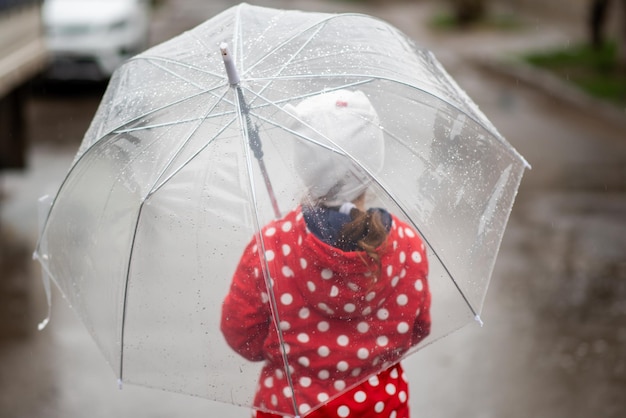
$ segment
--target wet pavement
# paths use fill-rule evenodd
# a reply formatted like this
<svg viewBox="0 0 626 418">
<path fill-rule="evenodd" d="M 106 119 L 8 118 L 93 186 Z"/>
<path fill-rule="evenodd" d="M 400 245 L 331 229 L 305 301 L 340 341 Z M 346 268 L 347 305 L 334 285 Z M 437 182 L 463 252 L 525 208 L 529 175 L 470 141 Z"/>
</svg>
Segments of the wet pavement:
<svg viewBox="0 0 626 418">
<path fill-rule="evenodd" d="M 623 127 L 608 124 L 593 112 L 570 108 L 551 96 L 477 69 L 469 60 L 488 59 L 521 50 L 571 42 L 581 35 L 576 29 L 547 24 L 531 17 L 527 30 L 503 33 L 485 30 L 442 34 L 433 33 L 426 25 L 433 10 L 429 4 L 412 2 L 378 2 L 365 6 L 355 2 L 259 1 L 259 5 L 330 11 L 361 11 L 386 19 L 432 51 L 502 133 L 534 166 L 525 176 L 510 219 L 483 312 L 484 328 L 470 325 L 426 348 L 406 361 L 412 391 L 411 402 L 414 417 L 545 418 L 626 417 L 626 191 L 626 139 Z M 118 390 L 114 376 L 85 330 L 55 291 L 52 321 L 44 332 L 36 332 L 37 321 L 45 317 L 45 303 L 37 265 L 29 260 L 37 235 L 37 197 L 53 192 L 62 179 L 100 98 L 104 86 L 92 86 L 89 92 L 81 88 L 35 96 L 28 106 L 32 140 L 28 171 L 2 173 L 3 198 L 1 212 L 4 255 L 18 262 L 2 270 L 2 281 L 13 280 L 28 288 L 29 298 L 3 301 L 3 312 L 27 304 L 28 314 L 17 312 L 0 326 L 17 337 L 0 341 L 0 416 L 11 418 L 44 417 L 245 417 L 248 411 L 195 398 L 132 386 Z M 233 4 L 225 1 L 168 0 L 156 12 L 153 36 L 157 43 L 195 25 Z"/>
</svg>

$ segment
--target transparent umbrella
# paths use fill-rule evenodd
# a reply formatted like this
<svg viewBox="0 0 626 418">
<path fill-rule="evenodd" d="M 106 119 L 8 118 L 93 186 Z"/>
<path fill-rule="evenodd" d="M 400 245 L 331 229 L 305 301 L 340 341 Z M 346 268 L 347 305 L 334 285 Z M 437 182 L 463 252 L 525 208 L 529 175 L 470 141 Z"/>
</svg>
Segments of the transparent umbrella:
<svg viewBox="0 0 626 418">
<path fill-rule="evenodd" d="M 391 25 L 366 15 L 309 13 L 269 9 L 242 4 L 227 10 L 194 29 L 134 57 L 115 72 L 68 173 L 45 215 L 35 255 L 85 325 L 121 381 L 297 416 L 308 413 L 361 381 L 479 317 L 501 240 L 526 163 L 450 77 L 429 51 L 418 47 Z M 381 348 L 381 337 L 400 340 L 399 332 L 389 336 L 368 332 L 370 340 L 346 334 L 347 341 L 360 341 L 348 380 L 314 374 L 302 380 L 303 370 L 313 369 L 313 354 L 303 362 L 299 345 L 311 344 L 318 350 L 314 334 L 302 339 L 281 320 L 306 306 L 300 297 L 295 304 L 275 292 L 285 280 L 298 280 L 298 271 L 272 268 L 274 241 L 268 231 L 307 202 L 303 162 L 293 156 L 304 149 L 345 166 L 368 182 L 367 206 L 383 207 L 395 216 L 394 225 L 406 225 L 407 235 L 415 232 L 429 261 L 430 335 L 384 356 L 373 355 Z M 256 331 L 266 344 L 275 344 L 289 402 L 260 403 L 254 399 L 266 358 L 246 358 L 230 347 L 221 330 L 222 308 L 243 251 L 255 246 L 260 291 L 269 316 L 265 328 Z M 308 123 L 292 110 L 305 100 L 339 91 L 359 92 L 373 105 L 377 114 L 371 125 L 385 142 L 377 163 L 334 141 L 333 134 L 312 129 L 304 133 L 292 127 Z M 354 315 L 379 317 L 388 300 L 382 298 L 374 311 L 352 307 L 353 315 L 327 315 L 334 321 L 361 323 Z M 317 384 L 335 387 L 329 397 L 310 397 L 305 388 Z M 389 289 L 405 278 L 402 272 L 389 273 Z M 370 298 L 354 284 L 355 301 Z"/>
</svg>

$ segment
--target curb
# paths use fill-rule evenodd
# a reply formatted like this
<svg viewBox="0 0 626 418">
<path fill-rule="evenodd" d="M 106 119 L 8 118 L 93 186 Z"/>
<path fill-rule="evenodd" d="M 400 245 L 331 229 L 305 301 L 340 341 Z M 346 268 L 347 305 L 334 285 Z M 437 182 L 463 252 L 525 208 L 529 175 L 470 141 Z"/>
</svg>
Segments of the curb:
<svg viewBox="0 0 626 418">
<path fill-rule="evenodd" d="M 525 63 L 511 59 L 477 58 L 472 60 L 477 67 L 490 73 L 504 77 L 514 82 L 521 83 L 536 90 L 542 92 L 568 106 L 584 113 L 624 131 L 626 137 L 626 108 L 622 109 L 610 103 L 590 96 L 559 78 L 545 71 L 537 69 Z"/>
</svg>

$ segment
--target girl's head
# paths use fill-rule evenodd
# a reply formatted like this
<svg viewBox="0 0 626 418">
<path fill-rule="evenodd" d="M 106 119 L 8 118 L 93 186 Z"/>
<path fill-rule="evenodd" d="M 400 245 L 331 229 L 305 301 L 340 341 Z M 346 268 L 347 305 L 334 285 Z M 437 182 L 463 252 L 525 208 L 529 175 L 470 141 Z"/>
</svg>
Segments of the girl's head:
<svg viewBox="0 0 626 418">
<path fill-rule="evenodd" d="M 377 113 L 365 94 L 360 91 L 337 90 L 310 97 L 302 101 L 296 106 L 286 105 L 285 110 L 294 116 L 289 126 L 301 140 L 295 143 L 295 159 L 299 175 L 307 188 L 309 198 L 314 203 L 326 206 L 336 206 L 353 201 L 363 194 L 371 181 L 367 171 L 375 173 L 381 169 L 384 161 L 384 140 Z"/>
</svg>

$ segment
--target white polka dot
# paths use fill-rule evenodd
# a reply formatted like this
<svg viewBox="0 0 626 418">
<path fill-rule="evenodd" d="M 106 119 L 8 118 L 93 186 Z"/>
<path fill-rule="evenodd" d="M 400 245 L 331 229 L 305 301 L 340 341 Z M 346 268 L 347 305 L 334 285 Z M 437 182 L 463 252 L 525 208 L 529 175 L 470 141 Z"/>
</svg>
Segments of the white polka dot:
<svg viewBox="0 0 626 418">
<path fill-rule="evenodd" d="M 328 314 L 332 315 L 334 312 L 327 304 L 323 303 L 319 303 L 318 306 L 321 309 Z"/>
<path fill-rule="evenodd" d="M 397 296 L 396 301 L 399 306 L 405 306 L 408 302 L 408 296 L 404 294 L 401 294 Z"/>
<path fill-rule="evenodd" d="M 282 229 L 285 233 L 286 232 L 290 231 L 292 227 L 292 223 L 288 221 L 282 225 Z"/>
<path fill-rule="evenodd" d="M 314 282 L 310 281 L 307 282 L 307 287 L 310 292 L 315 292 L 316 288 L 316 286 Z"/>
<path fill-rule="evenodd" d="M 302 308 L 301 308 L 298 314 L 299 318 L 304 319 L 308 318 L 310 314 L 310 312 L 308 308 L 304 307 Z"/>
<path fill-rule="evenodd" d="M 378 319 L 383 320 L 385 320 L 389 318 L 389 311 L 386 309 L 382 308 L 377 311 L 377 315 Z"/>
<path fill-rule="evenodd" d="M 369 292 L 366 296 L 366 301 L 370 302 L 371 301 L 376 297 L 376 293 L 374 292 Z"/>
<path fill-rule="evenodd" d="M 360 290 L 360 288 L 357 284 L 350 282 L 347 285 L 347 286 L 350 290 L 355 291 L 355 292 Z"/>
<path fill-rule="evenodd" d="M 405 232 L 407 236 L 413 238 L 411 237 L 415 237 L 415 234 L 413 230 L 409 228 L 407 228 L 406 227 Z"/>
<path fill-rule="evenodd" d="M 356 306 L 352 303 L 348 303 L 344 305 L 344 311 L 348 313 L 351 313 L 355 311 L 356 310 Z"/>
<path fill-rule="evenodd" d="M 328 370 L 321 370 L 318 374 L 319 379 L 324 380 L 328 379 L 330 376 L 330 374 Z"/>
<path fill-rule="evenodd" d="M 347 418 L 350 414 L 350 409 L 347 407 L 349 406 L 341 405 L 337 410 L 337 416 L 341 418 Z"/>
<path fill-rule="evenodd" d="M 357 391 L 354 395 L 354 399 L 357 403 L 361 403 L 365 401 L 367 398 L 367 396 L 365 392 L 363 391 Z"/>
<path fill-rule="evenodd" d="M 321 277 L 326 280 L 327 280 L 333 277 L 333 273 L 332 270 L 328 269 L 323 269 L 321 273 Z"/>
<path fill-rule="evenodd" d="M 336 380 L 333 384 L 334 388 L 338 391 L 345 389 L 346 385 L 345 381 L 341 380 Z"/>
<path fill-rule="evenodd" d="M 412 260 L 416 263 L 421 263 L 422 259 L 421 255 L 418 251 L 414 251 L 411 256 Z"/>
<path fill-rule="evenodd" d="M 378 376 L 374 375 L 375 376 L 371 376 L 368 380 L 368 383 L 373 387 L 374 387 L 378 386 L 380 382 L 379 381 Z"/>
<path fill-rule="evenodd" d="M 407 393 L 405 391 L 401 391 L 398 393 L 398 397 L 401 402 L 404 403 L 406 402 L 408 397 L 407 398 Z"/>
<path fill-rule="evenodd" d="M 298 361 L 299 364 L 305 367 L 309 367 L 310 365 L 310 360 L 306 357 L 303 356 L 299 358 Z"/>
<path fill-rule="evenodd" d="M 331 297 L 335 297 L 339 295 L 339 291 L 338 287 L 333 285 L 331 288 L 330 295 Z"/>
<path fill-rule="evenodd" d="M 391 412 L 389 416 L 389 418 L 397 418 L 397 410 L 396 412 L 395 410 Z"/>
<path fill-rule="evenodd" d="M 357 330 L 361 333 L 366 333 L 369 329 L 369 325 L 365 322 L 360 322 L 357 326 Z"/>
<path fill-rule="evenodd" d="M 255 267 L 254 270 L 254 275 L 257 279 L 258 278 L 260 277 L 260 273 L 258 268 Z"/>
<path fill-rule="evenodd" d="M 286 277 L 294 277 L 295 275 L 291 268 L 287 266 L 283 266 L 282 269 L 282 274 Z"/>
<path fill-rule="evenodd" d="M 357 367 L 352 370 L 351 375 L 354 377 L 356 377 L 360 375 L 362 370 L 360 370 L 362 369 Z"/>
<path fill-rule="evenodd" d="M 286 321 L 281 321 L 279 326 L 281 330 L 285 331 L 290 329 L 291 327 L 290 323 Z"/>
<path fill-rule="evenodd" d="M 380 413 L 384 410 L 385 406 L 384 402 L 382 401 L 380 401 L 376 403 L 374 408 L 375 412 Z"/>
<path fill-rule="evenodd" d="M 390 264 L 387 268 L 387 274 L 390 278 L 392 276 L 393 272 L 393 266 L 391 265 Z"/>
<path fill-rule="evenodd" d="M 302 258 L 300 260 L 300 265 L 302 269 L 306 269 L 307 265 L 308 264 L 306 259 Z"/>
<path fill-rule="evenodd" d="M 282 379 L 284 376 L 284 372 L 280 369 L 276 369 L 275 374 L 278 379 Z"/>
<path fill-rule="evenodd" d="M 288 256 L 289 255 L 291 251 L 291 247 L 289 245 L 285 244 L 283 244 L 282 247 L 282 251 L 284 256 Z"/>
<path fill-rule="evenodd" d="M 357 357 L 362 360 L 364 360 L 368 358 L 369 354 L 369 350 L 366 348 L 361 347 L 357 352 Z"/>
<path fill-rule="evenodd" d="M 366 316 L 371 314 L 372 312 L 372 308 L 370 307 L 366 307 L 362 312 L 363 315 Z"/>
<path fill-rule="evenodd" d="M 267 377 L 264 381 L 264 386 L 268 388 L 272 388 L 273 386 L 273 378 L 271 377 Z"/>
<path fill-rule="evenodd" d="M 404 263 L 406 260 L 406 253 L 403 251 L 401 251 L 399 255 L 399 259 L 400 263 Z"/>
<path fill-rule="evenodd" d="M 394 287 L 396 287 L 400 280 L 400 277 L 399 276 L 395 276 L 392 280 L 391 282 L 391 286 Z"/>
<path fill-rule="evenodd" d="M 277 396 L 275 395 L 271 395 L 271 402 L 273 406 L 277 406 L 278 402 Z"/>
<path fill-rule="evenodd" d="M 330 349 L 326 346 L 320 346 L 317 351 L 320 357 L 327 357 L 330 353 Z"/>
<path fill-rule="evenodd" d="M 317 329 L 321 332 L 325 332 L 329 330 L 330 326 L 328 322 L 324 321 L 320 321 L 317 325 Z"/>
<path fill-rule="evenodd" d="M 404 278 L 405 277 L 407 272 L 406 273 L 406 269 L 403 268 L 400 273 L 400 278 Z"/>
<path fill-rule="evenodd" d="M 396 392 L 396 386 L 393 384 L 392 383 L 388 383 L 385 387 L 385 389 L 386 393 L 390 395 L 394 395 Z"/>
<path fill-rule="evenodd" d="M 399 230 L 398 228 L 398 233 L 401 239 L 402 238 L 404 237 L 404 229 L 400 228 Z"/>
<path fill-rule="evenodd" d="M 400 334 L 404 334 L 408 332 L 409 328 L 409 324 L 406 322 L 400 322 L 397 326 L 397 330 Z"/>
<path fill-rule="evenodd" d="M 348 345 L 349 343 L 349 338 L 345 335 L 340 335 L 337 339 L 337 344 L 344 347 Z"/>
<path fill-rule="evenodd" d="M 381 347 L 384 347 L 388 345 L 389 341 L 387 336 L 379 336 L 376 340 L 376 344 Z"/>
<path fill-rule="evenodd" d="M 423 289 L 423 283 L 421 279 L 418 279 L 415 283 L 415 289 L 418 291 L 422 291 Z"/>
<path fill-rule="evenodd" d="M 267 293 L 263 292 L 262 291 L 261 296 L 262 301 L 264 304 L 269 302 L 269 297 Z"/>
<path fill-rule="evenodd" d="M 292 295 L 288 293 L 284 293 L 281 297 L 280 300 L 282 304 L 286 305 L 290 305 L 293 301 L 293 297 Z"/>
<path fill-rule="evenodd" d="M 305 414 L 307 412 L 311 409 L 310 405 L 304 403 L 299 406 L 299 411 L 301 414 Z"/>
<path fill-rule="evenodd" d="M 293 394 L 293 392 L 289 386 L 283 388 L 283 393 L 284 397 L 289 398 L 291 398 Z"/>
<path fill-rule="evenodd" d="M 302 343 L 308 343 L 310 339 L 307 333 L 301 333 L 297 335 L 297 340 Z"/>
<path fill-rule="evenodd" d="M 311 378 L 304 376 L 306 377 L 301 377 L 299 381 L 300 385 L 305 388 L 310 386 L 312 382 Z"/>
<path fill-rule="evenodd" d="M 348 370 L 349 366 L 349 364 L 345 361 L 341 361 L 337 363 L 337 370 L 344 372 Z"/>
<path fill-rule="evenodd" d="M 252 247 L 252 252 L 256 254 L 258 250 L 258 248 L 256 244 Z"/>
<path fill-rule="evenodd" d="M 318 402 L 324 402 L 328 400 L 329 399 L 329 395 L 323 392 L 322 392 L 317 395 Z"/>
<path fill-rule="evenodd" d="M 269 237 L 273 236 L 276 232 L 276 229 L 274 227 L 270 227 L 265 231 L 265 235 Z"/>
<path fill-rule="evenodd" d="M 399 375 L 398 370 L 399 369 L 395 368 L 391 370 L 389 376 L 393 379 L 398 379 Z"/>
<path fill-rule="evenodd" d="M 394 240 L 393 243 L 393 250 L 396 250 L 398 247 L 398 242 Z"/>
<path fill-rule="evenodd" d="M 267 250 L 265 253 L 265 257 L 267 261 L 271 261 L 274 260 L 275 256 L 275 253 L 271 250 Z"/>
</svg>

